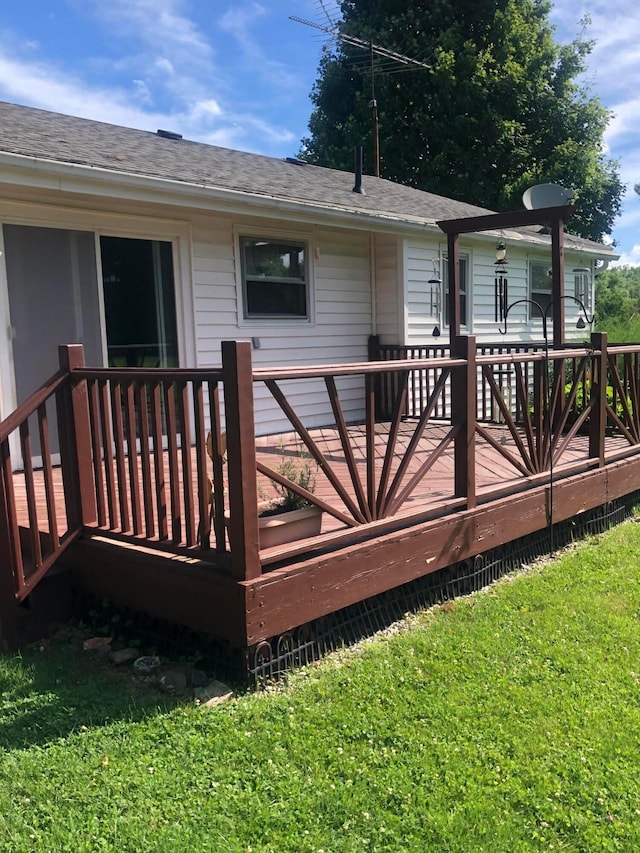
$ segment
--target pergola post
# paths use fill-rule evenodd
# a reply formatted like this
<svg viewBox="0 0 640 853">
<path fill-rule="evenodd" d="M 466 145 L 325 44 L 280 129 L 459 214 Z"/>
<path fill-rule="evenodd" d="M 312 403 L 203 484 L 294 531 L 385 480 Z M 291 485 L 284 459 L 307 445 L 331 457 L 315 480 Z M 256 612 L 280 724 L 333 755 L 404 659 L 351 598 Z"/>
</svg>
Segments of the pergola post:
<svg viewBox="0 0 640 853">
<path fill-rule="evenodd" d="M 553 333 L 553 349 L 561 348 L 564 338 L 564 223 L 572 214 L 575 208 L 571 205 L 481 215 L 457 219 L 437 221 L 437 225 L 447 235 L 449 258 L 448 262 L 450 327 L 452 338 L 460 333 L 460 297 L 458 237 L 462 234 L 475 233 L 493 230 L 498 231 L 536 225 L 545 225 L 551 228 L 552 268 Z"/>
<path fill-rule="evenodd" d="M 457 233 L 451 233 L 447 235 L 448 249 L 448 290 L 450 339 L 453 341 L 454 338 L 460 335 L 461 323 L 460 288 L 459 257 L 459 241 Z"/>
<path fill-rule="evenodd" d="M 564 280 L 564 235 L 563 220 L 559 218 L 551 222 L 552 274 L 552 295 L 553 307 L 552 311 L 553 319 L 553 350 L 561 349 L 564 342 L 565 334 Z"/>
</svg>

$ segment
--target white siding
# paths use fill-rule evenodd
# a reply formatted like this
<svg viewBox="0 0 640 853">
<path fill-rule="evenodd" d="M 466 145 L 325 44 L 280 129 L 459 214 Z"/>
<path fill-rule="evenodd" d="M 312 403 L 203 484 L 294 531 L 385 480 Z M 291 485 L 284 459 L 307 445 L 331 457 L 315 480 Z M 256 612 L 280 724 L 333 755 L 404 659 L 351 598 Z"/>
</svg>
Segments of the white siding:
<svg viewBox="0 0 640 853">
<path fill-rule="evenodd" d="M 236 271 L 235 234 L 242 233 L 242 221 L 228 217 L 199 217 L 193 224 L 193 282 L 196 348 L 198 366 L 218 366 L 221 360 L 221 344 L 223 340 L 260 338 L 260 348 L 253 350 L 253 363 L 258 366 L 339 363 L 367 360 L 367 341 L 372 329 L 372 312 L 369 234 L 317 228 L 309 233 L 312 262 L 312 321 L 243 320 L 238 290 L 240 281 Z M 320 381 L 285 381 L 281 386 L 306 426 L 319 426 L 330 422 L 332 416 L 324 383 Z M 288 430 L 290 425 L 266 389 L 258 385 L 255 390 L 256 427 L 259 434 Z M 359 376 L 339 383 L 346 419 L 357 420 L 363 415 L 363 382 Z M 291 229 L 283 225 L 281 231 L 274 231 L 273 222 L 263 221 L 266 233 L 286 237 Z M 251 219 L 245 224 L 252 229 L 260 228 L 261 222 Z"/>
<path fill-rule="evenodd" d="M 383 344 L 397 344 L 402 340 L 404 329 L 404 315 L 403 282 L 401 273 L 403 242 L 401 238 L 387 235 L 375 235 L 374 245 L 376 300 L 376 331 Z"/>
<path fill-rule="evenodd" d="M 479 342 L 542 341 L 542 323 L 537 311 L 533 310 L 534 317 L 530 320 L 530 306 L 526 304 L 515 306 L 508 315 L 507 335 L 500 335 L 499 328 L 505 326 L 496 322 L 494 301 L 495 251 L 493 241 L 466 243 L 460 240 L 460 252 L 469 258 L 470 279 L 468 292 L 469 308 L 469 323 L 463 333 L 474 334 Z M 433 276 L 433 261 L 446 252 L 446 244 L 426 240 L 420 241 L 407 240 L 405 246 L 405 274 L 408 314 L 407 331 L 405 343 L 409 345 L 423 345 L 448 342 L 448 328 L 441 328 L 442 338 L 434 339 L 432 335 L 435 319 L 430 314 L 430 286 L 427 281 Z M 551 262 L 550 249 L 531 250 L 508 241 L 508 262 L 506 269 L 508 284 L 508 304 L 513 305 L 517 300 L 529 298 L 529 260 Z M 566 339 L 584 339 L 587 332 L 574 330 L 581 311 L 572 299 L 565 299 Z M 575 295 L 573 267 L 580 265 L 577 253 L 566 252 L 565 261 L 565 293 L 569 296 Z M 552 334 L 552 326 L 549 320 L 549 338 Z"/>
<path fill-rule="evenodd" d="M 407 241 L 405 248 L 405 271 L 407 302 L 407 320 L 406 345 L 423 345 L 442 342 L 442 338 L 434 339 L 432 334 L 435 324 L 441 325 L 439 319 L 431 314 L 431 286 L 427 283 L 434 275 L 434 262 L 436 274 L 440 276 L 440 259 L 438 244 L 433 241 Z"/>
</svg>

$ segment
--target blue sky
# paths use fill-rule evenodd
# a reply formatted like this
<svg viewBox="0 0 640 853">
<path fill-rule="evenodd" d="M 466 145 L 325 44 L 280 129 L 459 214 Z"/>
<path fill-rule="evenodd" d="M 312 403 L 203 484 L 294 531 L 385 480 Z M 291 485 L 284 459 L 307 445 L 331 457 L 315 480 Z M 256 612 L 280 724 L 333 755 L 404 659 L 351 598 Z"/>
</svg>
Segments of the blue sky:
<svg viewBox="0 0 640 853">
<path fill-rule="evenodd" d="M 152 131 L 161 128 L 178 131 L 188 138 L 280 157 L 295 155 L 306 132 L 311 106 L 309 98 L 324 37 L 314 29 L 289 20 L 290 14 L 322 24 L 337 12 L 334 0 L 139 0 L 5 0 L 0 7 L 0 99 Z M 627 185 L 623 211 L 612 232 L 623 263 L 640 264 L 640 198 L 633 193 L 633 184 L 640 181 L 640 13 L 636 0 L 556 0 L 551 18 L 559 41 L 569 41 L 579 32 L 582 15 L 589 14 L 592 21 L 589 33 L 597 42 L 585 77 L 593 93 L 614 113 L 605 138 L 609 155 L 620 161 L 622 178 Z"/>
</svg>

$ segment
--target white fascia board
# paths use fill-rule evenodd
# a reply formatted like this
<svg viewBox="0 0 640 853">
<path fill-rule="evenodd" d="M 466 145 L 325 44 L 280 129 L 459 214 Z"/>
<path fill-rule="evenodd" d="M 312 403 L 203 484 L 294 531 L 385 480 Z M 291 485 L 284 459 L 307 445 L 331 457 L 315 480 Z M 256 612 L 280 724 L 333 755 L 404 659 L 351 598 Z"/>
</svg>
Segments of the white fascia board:
<svg viewBox="0 0 640 853">
<path fill-rule="evenodd" d="M 345 210 L 302 200 L 295 201 L 241 191 L 194 184 L 169 179 L 137 175 L 95 167 L 49 161 L 12 154 L 0 153 L 0 183 L 92 196 L 104 196 L 106 185 L 111 198 L 185 207 L 200 210 L 246 215 L 249 206 L 263 215 L 265 209 L 276 210 L 284 218 L 317 224 L 321 218 L 329 224 L 338 225 L 348 223 L 350 227 L 369 230 L 377 223 L 412 232 L 422 232 L 426 226 L 435 232 L 439 232 L 434 220 L 430 222 L 419 217 L 410 217 L 400 220 L 392 214 Z"/>
</svg>

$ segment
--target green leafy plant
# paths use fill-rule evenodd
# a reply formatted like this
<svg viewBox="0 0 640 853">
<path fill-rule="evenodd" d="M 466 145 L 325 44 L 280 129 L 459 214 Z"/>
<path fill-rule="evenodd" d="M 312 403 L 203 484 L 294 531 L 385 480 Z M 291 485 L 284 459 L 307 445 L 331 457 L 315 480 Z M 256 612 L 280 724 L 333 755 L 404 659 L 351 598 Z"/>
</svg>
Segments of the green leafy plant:
<svg viewBox="0 0 640 853">
<path fill-rule="evenodd" d="M 584 382 L 580 382 L 577 384 L 575 400 L 575 408 L 578 413 L 582 412 L 589 403 L 591 392 L 591 383 L 589 379 Z M 607 385 L 606 390 L 606 401 L 608 406 L 613 409 L 615 403 L 615 410 L 617 415 L 622 419 L 625 414 L 625 409 L 619 396 L 614 397 L 614 390 L 611 385 Z M 629 414 L 633 414 L 633 406 L 631 398 L 627 394 L 626 402 Z M 565 384 L 565 397 L 569 396 L 572 390 L 572 383 Z"/>
<path fill-rule="evenodd" d="M 312 494 L 315 493 L 317 464 L 315 466 L 304 451 L 298 451 L 295 457 L 287 457 L 283 456 L 276 470 L 278 474 L 296 486 Z M 268 506 L 259 513 L 262 517 L 300 509 L 313 505 L 310 501 L 294 489 L 274 480 L 270 484 L 275 493 L 268 498 L 261 489 L 260 498 L 268 502 Z M 281 451 L 284 455 L 284 448 L 281 444 Z"/>
</svg>

